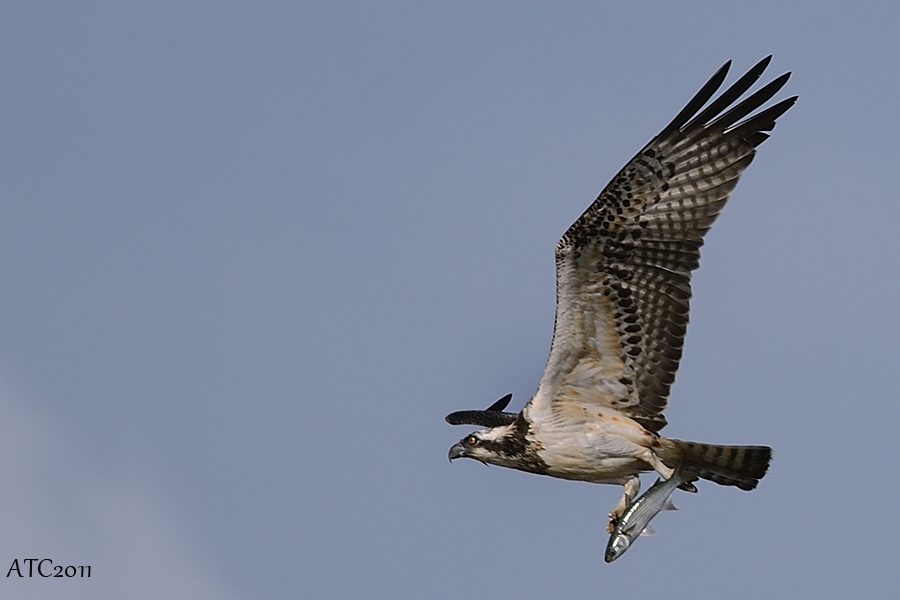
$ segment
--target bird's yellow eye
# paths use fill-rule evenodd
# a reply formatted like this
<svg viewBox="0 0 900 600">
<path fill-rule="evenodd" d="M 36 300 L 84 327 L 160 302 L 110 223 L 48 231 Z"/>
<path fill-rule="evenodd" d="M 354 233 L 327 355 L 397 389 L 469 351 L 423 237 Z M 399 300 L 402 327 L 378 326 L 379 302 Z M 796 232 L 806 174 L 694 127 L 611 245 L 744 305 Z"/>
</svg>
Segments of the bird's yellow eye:
<svg viewBox="0 0 900 600">
<path fill-rule="evenodd" d="M 477 438 L 474 436 L 469 436 L 467 439 L 467 444 L 471 446 L 473 446 L 477 444 Z"/>
</svg>

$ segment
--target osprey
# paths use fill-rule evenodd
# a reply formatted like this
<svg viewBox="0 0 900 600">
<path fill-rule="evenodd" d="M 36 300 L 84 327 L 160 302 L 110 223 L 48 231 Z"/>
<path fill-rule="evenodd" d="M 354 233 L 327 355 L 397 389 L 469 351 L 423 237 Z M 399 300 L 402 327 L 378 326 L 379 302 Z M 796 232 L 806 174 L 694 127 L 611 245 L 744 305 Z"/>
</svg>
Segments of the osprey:
<svg viewBox="0 0 900 600">
<path fill-rule="evenodd" d="M 785 73 L 735 105 L 765 70 L 772 56 L 763 59 L 704 109 L 726 77 L 730 61 L 718 70 L 684 109 L 614 177 L 591 205 L 563 235 L 556 248 L 557 302 L 554 332 L 549 357 L 537 391 L 518 414 L 504 411 L 512 396 L 507 395 L 485 410 L 457 411 L 445 417 L 449 423 L 483 426 L 450 448 L 449 459 L 465 457 L 500 466 L 572 480 L 624 485 L 624 496 L 608 517 L 610 532 L 640 490 L 639 472 L 654 470 L 668 480 L 681 460 L 700 478 L 752 491 L 766 472 L 772 455 L 770 447 L 709 445 L 664 437 L 657 433 L 667 424 L 663 413 L 681 356 L 688 320 L 691 272 L 698 267 L 703 237 L 721 211 L 729 195 L 777 119 L 797 101 L 794 95 L 752 115 L 781 89 L 791 74 Z M 680 487 L 697 491 L 688 480 Z"/>
</svg>

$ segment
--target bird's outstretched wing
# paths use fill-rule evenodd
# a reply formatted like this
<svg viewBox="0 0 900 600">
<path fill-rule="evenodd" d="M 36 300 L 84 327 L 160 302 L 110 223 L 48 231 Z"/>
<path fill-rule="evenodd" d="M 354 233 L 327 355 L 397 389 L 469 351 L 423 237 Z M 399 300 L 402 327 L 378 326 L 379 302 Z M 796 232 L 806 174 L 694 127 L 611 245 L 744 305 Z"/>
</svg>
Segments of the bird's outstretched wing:
<svg viewBox="0 0 900 600">
<path fill-rule="evenodd" d="M 703 238 L 724 205 L 738 178 L 754 157 L 755 148 L 768 138 L 777 118 L 794 104 L 796 96 L 753 114 L 782 88 L 790 74 L 784 74 L 733 106 L 765 70 L 771 57 L 765 58 L 703 109 L 724 80 L 731 61 L 720 68 L 680 113 L 617 174 L 588 209 L 561 238 L 556 249 L 557 285 L 557 312 L 551 352 L 537 392 L 531 403 L 536 411 L 552 410 L 570 402 L 581 407 L 606 406 L 634 419 L 653 432 L 667 424 L 663 412 L 681 355 L 688 318 L 691 272 L 697 268 Z"/>
<path fill-rule="evenodd" d="M 485 410 L 467 410 L 454 412 L 446 416 L 445 420 L 452 425 L 468 424 L 484 427 L 494 427 L 510 424 L 516 420 L 517 413 L 504 412 L 512 397 L 512 394 L 507 394 L 494 403 Z"/>
</svg>

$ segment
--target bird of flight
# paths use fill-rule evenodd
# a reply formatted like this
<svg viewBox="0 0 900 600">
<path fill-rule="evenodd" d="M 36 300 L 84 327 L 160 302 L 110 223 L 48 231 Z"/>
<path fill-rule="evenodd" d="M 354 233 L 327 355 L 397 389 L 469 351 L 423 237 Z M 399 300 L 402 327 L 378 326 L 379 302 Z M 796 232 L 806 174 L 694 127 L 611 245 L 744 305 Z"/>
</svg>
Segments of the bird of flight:
<svg viewBox="0 0 900 600">
<path fill-rule="evenodd" d="M 608 528 L 611 532 L 640 490 L 639 472 L 654 470 L 667 480 L 681 461 L 701 478 L 747 490 L 754 489 L 767 470 L 771 456 L 770 447 L 714 445 L 668 438 L 657 434 L 667 423 L 663 413 L 681 356 L 688 320 L 691 272 L 698 267 L 702 240 L 777 119 L 796 102 L 796 95 L 759 111 L 788 81 L 788 72 L 738 102 L 767 68 L 771 57 L 766 57 L 710 103 L 726 77 L 731 61 L 721 67 L 678 115 L 619 172 L 561 238 L 556 248 L 557 298 L 555 327 L 548 361 L 535 394 L 518 414 L 504 411 L 512 395 L 505 396 L 485 410 L 458 411 L 446 416 L 448 423 L 483 426 L 450 448 L 449 459 L 465 457 L 491 464 L 571 480 L 624 485 L 624 496 L 609 515 Z M 678 486 L 696 492 L 690 480 Z"/>
</svg>

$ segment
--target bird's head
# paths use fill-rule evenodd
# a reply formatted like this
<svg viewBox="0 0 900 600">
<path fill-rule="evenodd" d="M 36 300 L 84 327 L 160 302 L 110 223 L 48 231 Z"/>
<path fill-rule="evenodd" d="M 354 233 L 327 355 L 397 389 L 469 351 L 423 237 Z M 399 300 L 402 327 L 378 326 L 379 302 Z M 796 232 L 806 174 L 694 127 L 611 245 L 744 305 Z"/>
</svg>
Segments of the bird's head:
<svg viewBox="0 0 900 600">
<path fill-rule="evenodd" d="M 449 457 L 451 461 L 457 458 L 471 458 L 487 464 L 495 464 L 505 466 L 508 452 L 508 442 L 513 433 L 513 424 L 485 429 L 471 433 L 452 446 L 449 452 Z"/>
<path fill-rule="evenodd" d="M 527 425 L 520 415 L 504 411 L 513 396 L 509 394 L 500 399 L 485 410 L 469 410 L 453 412 L 445 418 L 447 422 L 454 425 L 468 424 L 487 427 L 468 435 L 450 448 L 449 459 L 464 458 L 472 458 L 483 463 L 527 470 L 531 467 L 522 464 L 526 449 L 524 436 Z"/>
</svg>

